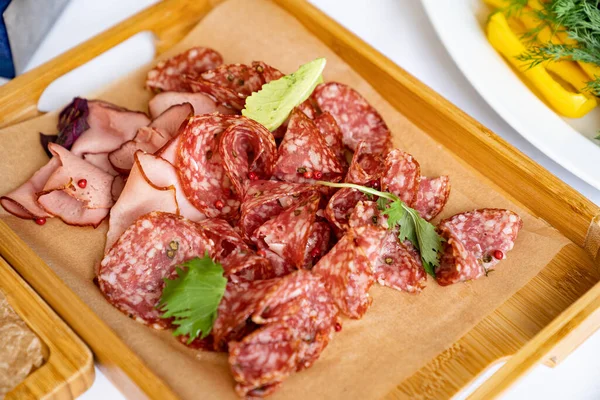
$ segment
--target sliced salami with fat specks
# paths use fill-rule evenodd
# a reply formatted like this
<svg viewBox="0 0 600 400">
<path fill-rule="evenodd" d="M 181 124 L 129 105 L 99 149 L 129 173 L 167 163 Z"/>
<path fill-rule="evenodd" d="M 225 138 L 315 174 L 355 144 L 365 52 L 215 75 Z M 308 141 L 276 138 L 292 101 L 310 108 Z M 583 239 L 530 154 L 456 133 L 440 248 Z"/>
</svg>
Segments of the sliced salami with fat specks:
<svg viewBox="0 0 600 400">
<path fill-rule="evenodd" d="M 275 68 L 270 66 L 265 63 L 261 61 L 252 61 L 252 67 L 256 72 L 262 76 L 263 83 L 268 83 L 273 80 L 276 80 L 281 78 L 285 75 Z"/>
<path fill-rule="evenodd" d="M 320 259 L 323 256 L 328 252 L 331 247 L 330 243 L 331 241 L 331 226 L 326 222 L 322 221 L 318 221 L 313 224 L 306 248 L 305 253 L 305 262 L 303 266 L 304 269 L 311 269 Z"/>
<path fill-rule="evenodd" d="M 121 236 L 106 254 L 100 264 L 97 275 L 99 288 L 110 303 L 118 309 L 136 320 L 159 329 L 169 327 L 169 321 L 161 318 L 161 313 L 156 307 L 164 287 L 164 278 L 172 277 L 175 266 L 191 258 L 213 251 L 212 244 L 199 225 L 176 215 L 162 212 L 152 212 L 137 219 Z"/>
<path fill-rule="evenodd" d="M 223 162 L 225 170 L 236 192 L 240 198 L 244 196 L 251 179 L 269 179 L 272 175 L 277 155 L 277 149 L 273 135 L 263 126 L 250 119 L 242 118 L 243 123 L 232 125 L 222 134 L 219 145 L 219 153 Z"/>
<path fill-rule="evenodd" d="M 312 107 L 310 104 L 301 109 L 308 117 L 314 120 L 314 122 L 323 136 L 328 147 L 335 155 L 340 164 L 344 169 L 348 165 L 344 154 L 343 135 L 341 130 L 333 117 L 330 113 L 326 112 L 323 113 L 317 117 L 315 117 L 314 107 L 312 110 L 307 110 L 308 107 Z"/>
<path fill-rule="evenodd" d="M 315 220 L 320 198 L 319 194 L 314 194 L 312 197 L 296 205 L 290 207 L 265 223 L 254 232 L 253 239 L 259 248 L 267 248 L 274 252 L 296 268 L 300 268 L 306 264 L 306 249 L 313 225 Z"/>
<path fill-rule="evenodd" d="M 506 253 L 511 250 L 523 223 L 520 217 L 512 211 L 499 209 L 480 209 L 455 215 L 440 222 L 438 228 L 441 234 L 446 240 L 445 247 L 440 266 L 436 268 L 436 279 L 440 285 L 445 285 L 479 278 L 495 267 L 500 260 L 506 257 Z"/>
<path fill-rule="evenodd" d="M 332 181 L 340 181 L 344 170 L 313 121 L 308 118 L 304 113 L 296 108 L 291 115 L 286 133 L 278 149 L 278 159 L 274 169 L 274 176 L 282 180 L 290 182 L 304 182 L 311 181 L 315 174 L 318 174 L 317 179 Z"/>
<path fill-rule="evenodd" d="M 360 141 L 366 141 L 368 145 L 368 152 L 384 154 L 391 148 L 391 135 L 387 126 L 377 111 L 357 92 L 344 84 L 333 82 L 319 84 L 315 90 L 313 96 L 321 110 L 328 112 L 333 116 L 343 133 L 344 144 L 352 150 L 356 150 Z"/>
<path fill-rule="evenodd" d="M 379 183 L 380 178 L 385 174 L 385 167 L 384 160 L 381 155 L 368 152 L 368 143 L 365 141 L 361 141 L 358 146 L 354 154 L 345 179 L 345 182 L 353 183 L 361 185 L 371 185 L 375 183 Z"/>
<path fill-rule="evenodd" d="M 449 177 L 444 175 L 436 178 L 421 177 L 420 183 L 416 199 L 412 207 L 419 212 L 420 216 L 426 220 L 429 221 L 436 217 L 443 209 L 447 201 L 450 194 L 450 184 Z"/>
<path fill-rule="evenodd" d="M 213 258 L 222 265 L 225 274 L 231 282 L 238 282 L 268 279 L 278 276 L 275 271 L 269 260 L 256 254 L 242 239 L 239 235 L 225 220 L 219 219 L 208 219 L 200 223 L 207 236 L 214 243 L 215 249 Z"/>
<path fill-rule="evenodd" d="M 153 69 L 148 72 L 146 86 L 150 89 L 156 92 L 167 91 L 182 92 L 189 91 L 189 87 L 182 79 L 182 75 L 198 75 L 204 72 L 215 68 L 222 64 L 223 61 L 221 55 L 213 49 L 202 47 L 194 47 L 182 53 L 163 61 L 159 62 Z"/>
<path fill-rule="evenodd" d="M 191 117 L 180 133 L 175 163 L 178 171 L 183 190 L 190 202 L 209 217 L 235 218 L 238 214 L 240 202 L 223 165 L 219 150 L 219 144 L 220 136 L 230 125 L 242 123 L 242 117 L 211 114 Z"/>
<path fill-rule="evenodd" d="M 367 310 L 372 302 L 368 292 L 375 280 L 367 257 L 360 246 L 355 243 L 356 236 L 352 231 L 348 231 L 344 237 L 316 264 L 312 271 L 321 276 L 331 295 L 337 305 L 343 313 L 352 318 L 357 319 L 361 318 Z"/>
<path fill-rule="evenodd" d="M 211 98 L 218 104 L 234 110 L 234 112 L 238 112 L 244 108 L 246 96 L 229 88 L 221 86 L 215 83 L 207 81 L 197 77 L 184 76 L 183 79 L 193 93 L 202 93 L 209 96 Z"/>
<path fill-rule="evenodd" d="M 203 80 L 231 90 L 241 95 L 245 98 L 254 92 L 260 90 L 264 82 L 261 74 L 254 69 L 256 68 L 243 64 L 231 64 L 227 65 L 222 65 L 209 71 L 204 72 L 200 76 Z"/>
<path fill-rule="evenodd" d="M 359 201 L 367 201 L 367 196 L 358 190 L 350 188 L 342 188 L 335 193 L 330 199 L 325 209 L 325 216 L 330 223 L 334 226 L 336 235 L 340 238 L 349 227 L 348 222 L 354 208 Z"/>
<path fill-rule="evenodd" d="M 241 207 L 241 217 L 238 225 L 245 239 L 250 240 L 255 230 L 268 220 L 277 215 L 292 205 L 296 204 L 302 200 L 307 198 L 317 191 L 317 187 L 313 185 L 297 183 L 291 183 L 275 181 L 262 181 L 261 180 L 251 182 Z"/>
<path fill-rule="evenodd" d="M 417 197 L 421 176 L 419 163 L 409 154 L 395 148 L 387 154 L 385 161 L 385 173 L 381 180 L 381 186 L 382 190 L 396 194 L 403 201 L 410 206 L 414 203 Z"/>
</svg>

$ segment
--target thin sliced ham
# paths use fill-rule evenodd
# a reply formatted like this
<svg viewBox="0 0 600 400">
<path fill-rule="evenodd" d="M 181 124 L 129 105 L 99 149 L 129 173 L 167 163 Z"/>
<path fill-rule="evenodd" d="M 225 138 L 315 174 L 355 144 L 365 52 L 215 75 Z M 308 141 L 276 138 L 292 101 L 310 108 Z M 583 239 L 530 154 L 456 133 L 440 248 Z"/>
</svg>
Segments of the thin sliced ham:
<svg viewBox="0 0 600 400">
<path fill-rule="evenodd" d="M 193 115 L 193 110 L 192 105 L 187 103 L 172 106 L 157 117 L 149 126 L 139 128 L 134 138 L 124 143 L 117 149 L 108 154 L 108 160 L 114 169 L 123 174 L 128 174 L 132 167 L 134 162 L 134 155 L 137 150 L 141 150 L 148 153 L 154 153 L 168 142 L 172 137 L 176 136 L 180 127 L 186 119 Z"/>
<path fill-rule="evenodd" d="M 151 117 L 156 118 L 171 107 L 178 104 L 189 103 L 192 105 L 194 111 L 194 115 L 208 114 L 209 113 L 218 112 L 222 114 L 231 114 L 235 112 L 231 109 L 219 105 L 212 99 L 208 96 L 202 93 L 172 92 L 163 92 L 154 96 L 149 102 L 148 106 Z"/>
<path fill-rule="evenodd" d="M 139 151 L 134 155 L 134 164 L 130 174 L 119 198 L 111 210 L 109 222 L 109 229 L 105 249 L 108 250 L 127 228 L 139 217 L 152 211 L 161 211 L 183 216 L 192 221 L 200 221 L 205 219 L 205 215 L 192 206 L 186 198 L 180 186 L 175 167 L 167 161 L 157 156 Z"/>
</svg>

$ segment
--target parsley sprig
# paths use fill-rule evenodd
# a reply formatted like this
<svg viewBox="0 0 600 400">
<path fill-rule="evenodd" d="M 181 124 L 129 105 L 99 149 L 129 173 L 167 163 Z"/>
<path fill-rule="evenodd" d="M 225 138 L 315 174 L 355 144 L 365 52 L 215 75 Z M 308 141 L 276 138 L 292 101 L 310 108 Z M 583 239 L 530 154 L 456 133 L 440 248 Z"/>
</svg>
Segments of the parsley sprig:
<svg viewBox="0 0 600 400">
<path fill-rule="evenodd" d="M 188 344 L 198 337 L 205 338 L 211 331 L 217 316 L 217 309 L 225 291 L 227 280 L 223 275 L 224 270 L 220 264 L 212 260 L 206 252 L 203 258 L 197 257 L 186 262 L 176 268 L 177 277 L 170 279 L 165 278 L 165 286 L 161 298 L 157 307 L 164 312 L 162 318 L 174 318 L 173 324 L 178 326 L 173 335 L 178 336 L 188 335 Z"/>
<path fill-rule="evenodd" d="M 398 238 L 400 241 L 409 240 L 420 252 L 425 271 L 430 275 L 435 277 L 435 267 L 439 266 L 440 260 L 440 256 L 444 239 L 436 232 L 435 226 L 422 218 L 417 211 L 410 207 L 397 196 L 391 193 L 379 191 L 375 189 L 351 183 L 335 183 L 323 181 L 317 181 L 318 184 L 331 187 L 340 188 L 350 188 L 358 190 L 365 194 L 378 197 L 377 204 L 379 208 L 384 214 L 388 216 L 388 229 L 393 229 L 398 227 Z"/>
</svg>

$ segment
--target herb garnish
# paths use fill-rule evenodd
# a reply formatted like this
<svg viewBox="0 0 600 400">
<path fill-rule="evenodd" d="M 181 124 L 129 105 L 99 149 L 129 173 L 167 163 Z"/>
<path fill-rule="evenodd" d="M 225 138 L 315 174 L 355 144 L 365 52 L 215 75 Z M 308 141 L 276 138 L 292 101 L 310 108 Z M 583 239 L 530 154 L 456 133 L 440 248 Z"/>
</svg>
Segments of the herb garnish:
<svg viewBox="0 0 600 400">
<path fill-rule="evenodd" d="M 409 240 L 420 252 L 425 271 L 430 275 L 435 277 L 435 267 L 439 266 L 440 262 L 440 256 L 444 240 L 436 231 L 435 226 L 422 218 L 417 211 L 410 207 L 397 196 L 394 194 L 351 183 L 336 183 L 321 181 L 317 181 L 318 184 L 330 187 L 343 188 L 350 188 L 358 190 L 368 195 L 378 196 L 377 205 L 384 215 L 388 215 L 388 223 L 389 229 L 393 229 L 398 226 L 398 238 L 400 241 Z"/>
<path fill-rule="evenodd" d="M 176 268 L 177 277 L 170 279 L 164 278 L 165 286 L 157 308 L 164 312 L 162 318 L 174 318 L 173 323 L 177 328 L 173 334 L 177 336 L 188 335 L 188 344 L 198 337 L 205 338 L 211 331 L 217 316 L 217 309 L 225 291 L 227 280 L 223 275 L 224 270 L 220 264 L 213 261 L 207 254 L 202 258 L 197 257 L 186 262 Z"/>
</svg>

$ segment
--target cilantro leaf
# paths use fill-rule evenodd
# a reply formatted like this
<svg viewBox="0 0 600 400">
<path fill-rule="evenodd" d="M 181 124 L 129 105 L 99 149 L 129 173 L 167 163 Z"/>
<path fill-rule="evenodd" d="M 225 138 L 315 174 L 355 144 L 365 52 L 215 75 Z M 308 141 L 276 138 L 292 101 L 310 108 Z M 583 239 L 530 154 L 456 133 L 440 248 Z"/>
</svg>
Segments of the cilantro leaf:
<svg viewBox="0 0 600 400">
<path fill-rule="evenodd" d="M 341 188 L 352 188 L 373 196 L 379 196 L 377 202 L 377 206 L 388 218 L 388 229 L 393 229 L 398 228 L 398 239 L 401 241 L 408 240 L 420 251 L 421 257 L 425 271 L 430 275 L 435 277 L 435 267 L 439 266 L 440 262 L 440 256 L 444 239 L 436 232 L 436 228 L 432 224 L 420 217 L 419 213 L 405 203 L 397 196 L 391 193 L 378 191 L 378 190 L 351 183 L 336 183 L 321 181 L 315 182 L 325 186 Z"/>
<path fill-rule="evenodd" d="M 242 111 L 242 115 L 262 124 L 271 131 L 277 129 L 287 118 L 293 109 L 307 99 L 312 93 L 317 85 L 323 82 L 322 73 L 326 63 L 325 58 L 319 58 L 300 66 L 298 70 L 291 74 L 263 85 L 259 91 L 246 98 L 245 107 Z"/>
<path fill-rule="evenodd" d="M 173 335 L 177 336 L 187 335 L 190 343 L 199 336 L 204 339 L 211 331 L 217 316 L 217 309 L 225 291 L 227 280 L 223 275 L 223 269 L 221 265 L 213 261 L 207 254 L 202 258 L 194 258 L 176 267 L 177 277 L 170 279 L 165 278 L 165 286 L 157 308 L 164 312 L 162 318 L 174 318 L 173 324 L 178 326 Z"/>
</svg>

